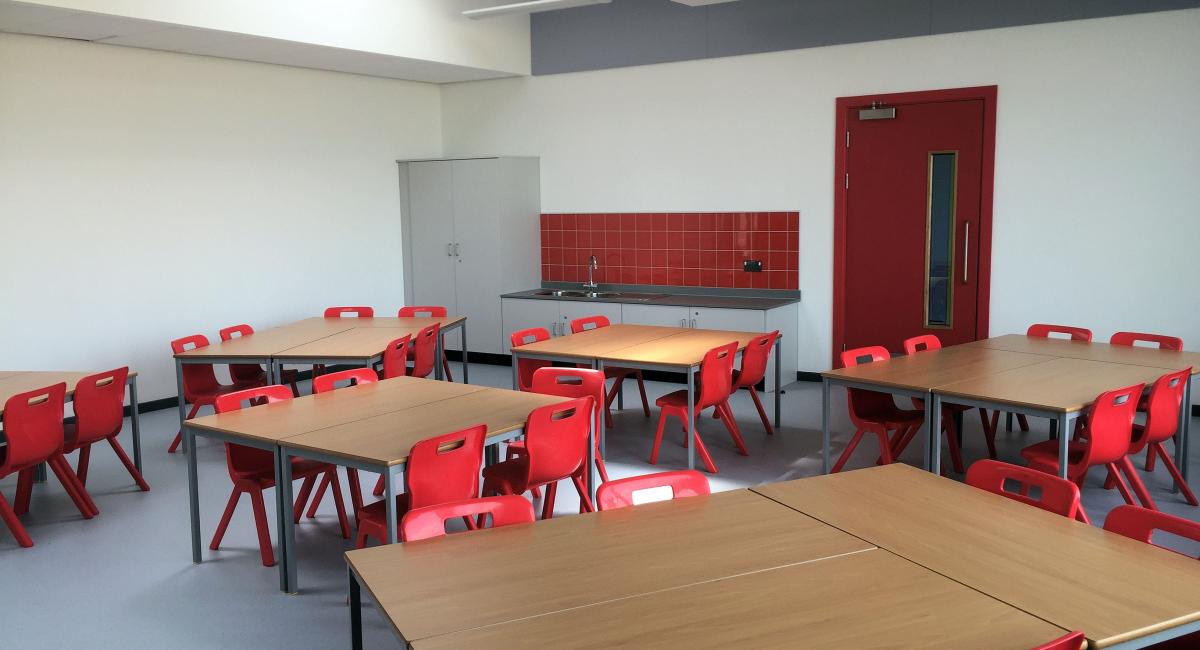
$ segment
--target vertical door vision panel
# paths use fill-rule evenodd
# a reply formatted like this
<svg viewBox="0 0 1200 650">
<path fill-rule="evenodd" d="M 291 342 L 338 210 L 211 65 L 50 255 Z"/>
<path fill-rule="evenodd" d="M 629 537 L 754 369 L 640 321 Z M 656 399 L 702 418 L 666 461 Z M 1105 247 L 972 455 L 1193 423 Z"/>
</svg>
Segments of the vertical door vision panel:
<svg viewBox="0 0 1200 650">
<path fill-rule="evenodd" d="M 470 339 L 471 349 L 488 353 L 501 353 L 503 337 L 495 336 L 502 330 L 502 319 L 498 304 L 502 286 L 500 258 L 501 252 L 502 205 L 497 205 L 497 197 L 504 194 L 503 175 L 497 173 L 503 161 L 495 159 L 453 160 L 453 201 L 457 311 L 468 318 L 469 331 L 479 333 Z"/>
</svg>

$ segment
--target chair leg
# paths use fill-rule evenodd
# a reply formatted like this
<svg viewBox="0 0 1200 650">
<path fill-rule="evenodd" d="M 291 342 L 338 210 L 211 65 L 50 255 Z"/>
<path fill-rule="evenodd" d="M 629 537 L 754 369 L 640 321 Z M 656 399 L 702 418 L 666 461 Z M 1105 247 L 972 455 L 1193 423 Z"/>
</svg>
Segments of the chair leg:
<svg viewBox="0 0 1200 650">
<path fill-rule="evenodd" d="M 261 558 L 264 566 L 269 567 L 276 565 L 268 526 L 263 494 L 261 488 L 249 491 L 257 530 Z"/>
<path fill-rule="evenodd" d="M 442 362 L 443 366 L 445 380 L 450 382 L 454 381 L 451 371 L 447 355 L 443 354 Z"/>
<path fill-rule="evenodd" d="M 1030 428 L 1026 415 L 1022 414 L 1017 414 L 1017 418 L 1020 428 L 1020 432 L 1029 432 Z"/>
<path fill-rule="evenodd" d="M 1189 504 L 1197 507 L 1200 503 L 1188 484 L 1184 479 L 1177 465 L 1164 448 L 1163 443 L 1159 442 L 1152 445 L 1148 453 L 1152 454 L 1156 451 L 1161 457 L 1163 462 L 1175 483 Z"/>
<path fill-rule="evenodd" d="M 0 518 L 6 525 L 17 541 L 20 547 L 28 548 L 34 545 L 32 540 L 23 526 L 18 519 L 16 514 L 6 498 L 0 492 Z"/>
<path fill-rule="evenodd" d="M 368 536 L 363 530 L 359 529 L 356 534 L 355 547 L 356 549 L 360 549 L 365 548 Z"/>
<path fill-rule="evenodd" d="M 963 474 L 965 470 L 961 451 L 958 439 L 957 425 L 953 416 L 945 417 L 945 431 L 953 467 L 956 473 Z"/>
<path fill-rule="evenodd" d="M 347 479 L 348 487 L 350 491 L 351 506 L 353 511 L 353 520 L 356 530 L 358 526 L 358 513 L 363 506 L 360 481 L 357 468 L 346 468 Z"/>
<path fill-rule="evenodd" d="M 327 473 L 322 475 L 321 481 L 318 486 L 308 505 L 308 509 L 305 516 L 310 519 L 314 519 L 316 515 L 319 506 L 328 488 L 330 487 L 331 481 L 329 474 Z"/>
<path fill-rule="evenodd" d="M 1132 494 L 1129 488 L 1121 476 L 1118 467 L 1115 463 L 1108 463 L 1106 466 L 1112 477 L 1115 480 L 1116 486 L 1127 504 L 1136 505 Z"/>
<path fill-rule="evenodd" d="M 89 466 L 91 443 L 83 445 L 79 449 L 79 454 L 76 467 L 76 474 L 79 479 L 80 484 L 86 486 L 87 475 Z"/>
<path fill-rule="evenodd" d="M 747 456 L 749 455 L 737 424 L 727 401 L 718 405 L 716 409 L 721 415 L 724 423 L 729 432 L 740 455 Z"/>
<path fill-rule="evenodd" d="M 553 517 L 555 499 L 558 481 L 548 483 L 545 490 L 546 496 L 543 503 L 542 520 L 549 519 Z"/>
<path fill-rule="evenodd" d="M 127 454 L 115 436 L 109 438 L 108 441 L 121 462 L 142 491 L 149 491 L 150 487 Z M 81 483 L 85 480 L 81 474 L 80 479 Z"/>
<path fill-rule="evenodd" d="M 240 498 L 242 491 L 235 486 L 231 494 L 226 507 L 212 538 L 209 549 L 213 550 L 218 550 L 221 542 L 233 515 Z"/>
<path fill-rule="evenodd" d="M 597 448 L 595 455 L 597 469 L 602 483 L 608 482 L 609 478 L 604 460 L 601 456 Z"/>
<path fill-rule="evenodd" d="M 863 429 L 856 429 L 855 433 L 846 448 L 840 456 L 831 470 L 831 473 L 835 473 L 840 472 L 859 443 L 864 434 Z"/>
<path fill-rule="evenodd" d="M 316 478 L 313 474 L 304 479 L 294 505 L 293 506 L 293 517 L 294 523 L 298 524 L 304 511 L 304 507 L 307 503 L 316 482 Z"/>
<path fill-rule="evenodd" d="M 920 428 L 920 426 L 909 425 L 897 430 L 896 434 L 892 438 L 890 442 L 890 452 L 893 459 L 898 458 L 911 442 Z M 881 465 L 885 464 L 882 453 L 876 463 Z"/>
<path fill-rule="evenodd" d="M 1120 459 L 1117 464 L 1123 470 L 1134 492 L 1137 496 L 1143 507 L 1152 510 L 1158 510 L 1156 505 L 1143 482 L 1138 475 L 1132 462 L 1127 455 Z"/>
<path fill-rule="evenodd" d="M 755 387 L 750 385 L 748 388 L 752 400 L 757 410 L 764 428 L 769 435 L 773 435 L 774 431 L 773 427 L 768 417 Z"/>
<path fill-rule="evenodd" d="M 17 490 L 15 496 L 15 511 L 16 515 L 21 516 L 28 512 L 35 475 L 34 474 L 34 468 L 28 468 L 18 473 L 18 477 Z"/>
<path fill-rule="evenodd" d="M 381 474 L 378 478 L 377 482 L 372 492 L 374 496 L 382 496 L 385 491 L 385 484 L 386 476 Z"/>
<path fill-rule="evenodd" d="M 335 504 L 335 509 L 337 513 L 341 530 L 342 536 L 345 540 L 350 538 L 350 528 L 345 508 L 340 479 L 336 468 L 329 470 L 326 475 L 330 480 L 331 490 Z"/>
<path fill-rule="evenodd" d="M 1156 464 L 1156 455 L 1152 449 L 1148 449 L 1146 455 L 1145 463 L 1143 468 L 1148 472 L 1153 472 L 1155 468 Z M 1156 443 L 1160 445 L 1163 443 Z"/>
<path fill-rule="evenodd" d="M 646 392 L 645 390 L 642 372 L 640 370 L 636 372 L 636 378 L 644 414 L 645 418 L 651 415 Z"/>
<path fill-rule="evenodd" d="M 657 464 L 657 460 L 661 445 L 664 431 L 666 425 L 667 415 L 665 411 L 660 411 L 660 415 L 657 426 L 651 454 L 648 462 L 653 465 Z"/>
<path fill-rule="evenodd" d="M 175 453 L 182 442 L 182 431 L 180 430 L 172 442 L 168 450 L 168 453 Z M 190 420 L 196 416 L 201 406 L 199 403 L 194 403 L 184 420 Z"/>
<path fill-rule="evenodd" d="M 1081 522 L 1086 524 L 1091 525 L 1091 521 L 1081 503 L 1078 507 L 1076 514 L 1076 519 Z"/>
<path fill-rule="evenodd" d="M 580 501 L 581 512 L 593 512 L 594 508 L 590 498 L 588 492 L 584 479 L 583 472 L 571 477 L 579 495 Z"/>
<path fill-rule="evenodd" d="M 699 428 L 697 427 L 692 436 L 695 442 L 696 448 L 696 452 L 700 457 L 707 471 L 712 474 L 720 473 L 715 463 L 712 459 L 699 434 Z"/>
<path fill-rule="evenodd" d="M 90 519 L 99 514 L 99 510 L 86 491 L 78 482 L 77 478 L 62 454 L 55 457 L 48 459 L 47 463 L 85 519 Z"/>
<path fill-rule="evenodd" d="M 998 458 L 995 443 L 997 430 L 999 411 L 994 411 L 989 419 L 987 411 L 983 408 L 978 409 L 990 460 Z"/>
</svg>

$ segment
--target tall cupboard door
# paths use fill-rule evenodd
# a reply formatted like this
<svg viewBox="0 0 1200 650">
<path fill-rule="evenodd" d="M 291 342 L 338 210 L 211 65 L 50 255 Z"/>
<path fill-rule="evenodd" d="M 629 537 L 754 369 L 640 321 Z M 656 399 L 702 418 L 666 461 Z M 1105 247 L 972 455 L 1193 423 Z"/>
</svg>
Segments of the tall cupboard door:
<svg viewBox="0 0 1200 650">
<path fill-rule="evenodd" d="M 409 224 L 412 243 L 408 250 L 411 256 L 413 273 L 412 294 L 408 303 L 422 305 L 444 305 L 453 312 L 456 304 L 454 243 L 454 191 L 451 165 L 443 162 L 414 162 L 409 164 Z"/>
<path fill-rule="evenodd" d="M 496 336 L 502 329 L 502 318 L 497 306 L 498 297 L 502 294 L 500 272 L 500 246 L 503 204 L 497 199 L 505 195 L 504 174 L 497 173 L 502 161 L 491 159 L 457 160 L 450 163 L 453 170 L 454 257 L 456 281 L 457 313 L 467 317 L 468 331 L 480 332 L 480 336 L 471 337 L 471 348 L 480 352 L 499 353 L 502 349 L 502 339 Z"/>
</svg>

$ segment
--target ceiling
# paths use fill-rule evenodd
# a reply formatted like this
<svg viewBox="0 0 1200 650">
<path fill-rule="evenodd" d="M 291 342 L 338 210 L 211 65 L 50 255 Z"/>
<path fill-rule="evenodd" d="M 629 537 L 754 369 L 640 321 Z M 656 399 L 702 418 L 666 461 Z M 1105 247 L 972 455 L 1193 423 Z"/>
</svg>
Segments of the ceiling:
<svg viewBox="0 0 1200 650">
<path fill-rule="evenodd" d="M 0 31 L 65 38 L 101 43 L 334 71 L 424 82 L 444 83 L 512 76 L 506 72 L 320 45 L 101 14 L 0 0 Z"/>
</svg>

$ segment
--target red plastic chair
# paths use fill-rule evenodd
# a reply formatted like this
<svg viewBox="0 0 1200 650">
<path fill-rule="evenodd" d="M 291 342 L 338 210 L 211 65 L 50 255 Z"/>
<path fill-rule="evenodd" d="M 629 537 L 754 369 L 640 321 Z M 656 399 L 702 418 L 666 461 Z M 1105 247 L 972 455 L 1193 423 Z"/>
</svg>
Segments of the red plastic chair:
<svg viewBox="0 0 1200 650">
<path fill-rule="evenodd" d="M 369 318 L 374 316 L 374 311 L 372 307 L 366 306 L 337 306 L 325 308 L 323 316 L 326 318 L 337 318 L 348 317 Z"/>
<path fill-rule="evenodd" d="M 485 519 L 487 515 L 491 515 L 492 527 L 534 523 L 535 517 L 532 505 L 526 499 L 516 496 L 499 496 L 493 497 L 469 499 L 415 509 L 405 514 L 401 524 L 401 538 L 405 543 L 446 536 L 445 522 L 458 517 Z"/>
<path fill-rule="evenodd" d="M 927 334 L 906 339 L 903 343 L 905 354 L 910 356 L 923 351 L 938 350 L 943 347 L 937 335 Z M 956 442 L 958 438 L 957 423 L 959 414 L 969 411 L 972 407 L 955 404 L 943 404 L 942 425 L 948 435 L 954 435 Z M 995 444 L 996 423 L 998 412 L 994 414 L 990 421 L 985 409 L 978 409 L 990 459 L 995 459 L 997 455 Z M 924 409 L 924 400 L 920 398 L 912 398 L 913 406 L 919 409 Z M 961 465 L 955 465 L 956 472 L 962 473 Z"/>
<path fill-rule="evenodd" d="M 405 318 L 423 317 L 442 318 L 448 315 L 447 308 L 443 306 L 404 306 L 398 312 L 398 317 Z M 453 381 L 453 377 L 451 371 L 447 355 L 445 350 L 443 350 L 442 359 L 444 374 L 447 381 Z"/>
<path fill-rule="evenodd" d="M 405 468 L 405 492 L 396 496 L 396 513 L 408 520 L 406 513 L 431 506 L 477 498 L 479 494 L 479 478 L 487 426 L 482 424 L 460 431 L 423 440 L 412 446 Z M 361 508 L 358 518 L 357 548 L 363 548 L 368 538 L 373 537 L 382 541 L 387 539 L 386 501 L 378 501 Z M 405 540 L 403 526 L 399 534 Z"/>
<path fill-rule="evenodd" d="M 1132 427 L 1136 406 L 1145 385 L 1138 384 L 1100 394 L 1095 400 L 1083 431 L 1086 440 L 1069 442 L 1067 477 L 1081 487 L 1089 469 L 1094 466 L 1105 466 L 1108 470 L 1110 479 L 1114 481 L 1127 503 L 1134 502 L 1129 488 L 1121 477 L 1121 471 L 1126 474 L 1143 503 L 1152 507 L 1153 502 L 1127 456 L 1130 444 Z M 1020 452 L 1031 468 L 1050 474 L 1058 474 L 1058 456 L 1059 440 L 1048 440 L 1025 448 Z M 1083 521 L 1090 522 L 1081 504 L 1079 511 Z"/>
<path fill-rule="evenodd" d="M 348 386 L 376 383 L 379 379 L 377 374 L 369 368 L 355 368 L 314 377 L 312 381 L 313 393 L 317 394 L 334 390 L 338 382 L 348 382 Z"/>
<path fill-rule="evenodd" d="M 257 364 L 230 364 L 229 371 L 236 387 L 240 389 L 267 385 L 267 379 L 265 370 Z M 240 324 L 220 329 L 219 334 L 222 341 L 229 341 L 236 338 L 252 335 L 255 331 L 249 324 Z M 298 371 L 294 369 L 282 369 L 281 384 L 290 385 L 295 397 L 299 397 L 298 380 Z"/>
<path fill-rule="evenodd" d="M 182 364 L 182 381 L 185 402 L 193 404 L 185 419 L 193 419 L 202 406 L 214 406 L 219 396 L 239 390 L 238 386 L 222 384 L 217 380 L 212 364 Z M 202 333 L 170 341 L 173 354 L 179 354 L 188 350 L 206 347 L 211 343 Z M 182 442 L 182 431 L 179 431 L 170 446 L 168 452 L 173 454 Z"/>
<path fill-rule="evenodd" d="M 650 411 L 644 385 L 642 370 L 606 366 L 604 370 L 606 378 L 614 378 L 614 383 L 604 402 L 605 423 L 610 429 L 613 425 L 611 415 L 611 405 L 620 393 L 624 379 L 631 376 L 636 379 L 645 417 L 650 417 Z M 570 327 L 573 334 L 609 326 L 610 322 L 605 316 L 598 315 L 577 319 L 570 321 Z"/>
<path fill-rule="evenodd" d="M 965 482 L 969 485 L 1029 505 L 1073 519 L 1078 518 L 1080 509 L 1080 492 L 1076 484 L 1064 479 L 1029 468 L 992 460 L 980 460 L 971 465 L 967 472 Z M 1037 487 L 1041 494 L 1036 498 L 1030 495 L 1031 487 Z M 1008 482 L 1016 483 L 1017 492 L 1005 489 Z"/>
<path fill-rule="evenodd" d="M 872 433 L 877 437 L 880 448 L 879 464 L 890 464 L 924 423 L 924 411 L 899 409 L 890 394 L 851 388 L 848 392 L 848 406 L 850 418 L 856 429 L 854 436 L 833 467 L 832 472 L 836 473 L 842 469 L 865 434 Z M 841 362 L 846 367 L 859 365 L 861 359 L 868 359 L 871 363 L 889 360 L 891 355 L 884 347 L 870 346 L 842 351 Z M 957 463 L 962 463 L 956 436 L 948 436 L 952 456 L 959 454 Z"/>
<path fill-rule="evenodd" d="M 1029 326 L 1027 330 L 1026 335 L 1030 337 L 1049 338 L 1054 334 L 1068 335 L 1070 340 L 1088 342 L 1092 341 L 1092 332 L 1088 329 L 1080 327 L 1039 323 Z"/>
<path fill-rule="evenodd" d="M 679 418 L 683 425 L 685 446 L 689 437 L 695 440 L 696 448 L 708 472 L 716 474 L 718 470 L 700 436 L 698 426 L 701 412 L 712 406 L 729 432 L 739 453 L 744 456 L 749 455 L 728 402 L 732 387 L 732 368 L 739 344 L 735 341 L 710 349 L 703 358 L 700 367 L 694 415 L 697 427 L 695 432 L 687 432 L 688 410 L 687 390 L 679 390 L 658 398 L 655 404 L 661 408 L 650 460 L 650 464 L 656 464 L 667 419 L 670 415 Z"/>
<path fill-rule="evenodd" d="M 382 368 L 379 374 L 380 379 L 388 379 L 407 375 L 407 362 L 411 348 L 411 334 L 389 342 L 383 353 Z"/>
<path fill-rule="evenodd" d="M 581 511 L 592 512 L 593 508 L 585 481 L 587 440 L 596 399 L 589 396 L 532 410 L 525 424 L 526 454 L 485 468 L 482 496 L 520 495 L 534 487 L 547 487 L 541 517 L 546 520 L 552 517 L 558 482 L 568 478 L 572 480 L 580 497 Z"/>
<path fill-rule="evenodd" d="M 211 551 L 218 549 L 242 494 L 249 493 L 258 535 L 261 558 L 264 566 L 274 566 L 275 562 L 262 491 L 276 485 L 274 455 L 269 451 L 225 442 L 227 468 L 234 488 L 210 544 Z M 332 474 L 333 491 L 343 538 L 349 538 L 349 527 L 342 499 L 340 484 L 336 479 L 336 465 L 296 458 L 292 458 L 292 478 L 305 480 L 292 511 L 294 520 L 298 522 L 317 475 Z M 214 407 L 219 414 L 242 409 L 242 402 L 260 403 L 264 400 L 268 404 L 293 398 L 290 389 L 280 384 L 243 390 L 219 396 Z"/>
<path fill-rule="evenodd" d="M 1176 436 L 1185 387 L 1190 378 L 1191 367 L 1182 370 L 1166 374 L 1157 379 L 1150 389 L 1149 396 L 1145 402 L 1147 416 L 1144 424 L 1133 423 L 1132 438 L 1128 454 L 1132 456 L 1146 448 L 1146 465 L 1148 472 L 1153 470 L 1155 456 L 1161 457 L 1170 475 L 1190 505 L 1196 506 L 1200 503 L 1163 444 Z"/>
<path fill-rule="evenodd" d="M 356 368 L 318 376 L 313 378 L 312 385 L 313 393 L 318 394 L 334 390 L 337 383 L 345 381 L 352 386 L 378 382 L 377 374 L 369 368 Z M 356 517 L 363 504 L 358 469 L 346 467 L 347 480 L 350 490 L 352 509 Z M 310 503 L 306 516 L 311 519 L 315 517 L 318 508 L 332 482 L 331 475 L 326 474 L 322 479 Z"/>
<path fill-rule="evenodd" d="M 1152 537 L 1155 531 L 1161 531 L 1199 542 L 1200 542 L 1200 523 L 1181 517 L 1132 505 L 1122 505 L 1111 510 L 1105 520 L 1104 529 L 1148 544 L 1153 544 Z"/>
<path fill-rule="evenodd" d="M 592 369 L 557 367 L 550 367 L 534 371 L 529 392 L 572 398 L 590 396 L 594 398 L 597 405 L 604 399 L 605 377 L 600 371 Z M 608 476 L 600 448 L 601 418 L 597 407 L 594 425 L 595 462 L 602 481 L 608 482 Z M 510 454 L 509 459 L 513 457 L 512 450 L 523 454 L 524 447 L 523 443 L 514 443 L 509 445 Z M 538 496 L 536 491 L 533 496 Z"/>
<path fill-rule="evenodd" d="M 44 462 L 49 465 L 84 518 L 89 519 L 100 513 L 63 456 L 63 416 L 65 383 L 58 384 L 15 395 L 4 403 L 4 431 L 7 445 L 0 449 L 0 478 L 16 473 L 19 477 L 13 506 L 0 493 L 0 516 L 14 536 L 21 547 L 32 547 L 33 542 L 17 517 L 27 512 L 34 482 L 35 467 Z"/>
<path fill-rule="evenodd" d="M 64 425 L 64 455 L 79 450 L 76 472 L 80 485 L 86 485 L 91 447 L 95 443 L 106 440 L 141 490 L 149 491 L 150 487 L 120 444 L 118 438 L 123 426 L 125 387 L 129 368 L 123 367 L 113 370 L 84 377 L 77 382 L 73 403 L 76 422 Z"/>
<path fill-rule="evenodd" d="M 774 430 L 761 401 L 756 388 L 757 384 L 764 379 L 769 356 L 779 335 L 779 330 L 759 336 L 750 341 L 742 354 L 741 368 L 733 370 L 731 393 L 744 389 L 748 391 L 757 410 L 764 428 L 769 435 L 773 435 Z"/>
<path fill-rule="evenodd" d="M 414 340 L 411 354 L 413 359 L 413 365 L 409 373 L 413 377 L 427 378 L 433 372 L 435 360 L 436 347 L 438 340 L 440 327 L 440 323 L 434 323 L 419 331 Z"/>
<path fill-rule="evenodd" d="M 1086 646 L 1086 638 L 1084 632 L 1072 632 L 1034 648 L 1031 650 L 1083 650 Z"/>
<path fill-rule="evenodd" d="M 532 376 L 537 369 L 545 367 L 552 366 L 552 362 L 547 360 L 522 358 L 518 362 L 518 390 L 529 392 Z M 521 330 L 510 333 L 510 344 L 513 349 L 531 343 L 547 340 L 552 337 L 547 329 L 538 327 Z"/>
<path fill-rule="evenodd" d="M 1183 342 L 1181 338 L 1172 336 L 1148 333 L 1126 332 L 1115 332 L 1110 339 L 1110 344 L 1114 345 L 1133 346 L 1139 342 L 1143 342 L 1156 344 L 1158 348 L 1162 349 L 1179 351 L 1183 350 Z"/>
<path fill-rule="evenodd" d="M 709 482 L 703 474 L 694 470 L 679 470 L 632 477 L 613 481 L 606 481 L 597 489 L 596 502 L 598 510 L 605 511 L 637 505 L 637 495 L 658 488 L 668 488 L 671 495 L 669 499 L 676 499 L 710 494 Z M 655 501 L 668 499 L 653 499 Z"/>
</svg>

